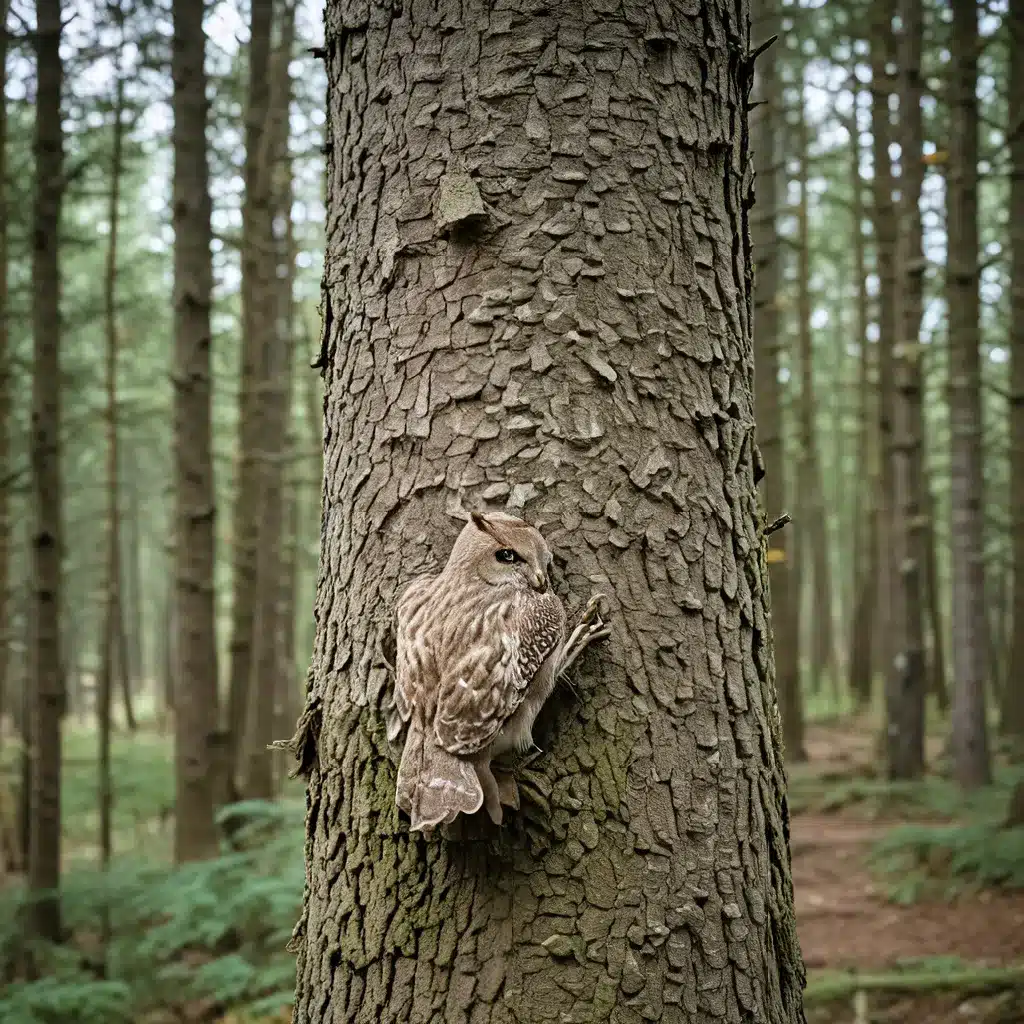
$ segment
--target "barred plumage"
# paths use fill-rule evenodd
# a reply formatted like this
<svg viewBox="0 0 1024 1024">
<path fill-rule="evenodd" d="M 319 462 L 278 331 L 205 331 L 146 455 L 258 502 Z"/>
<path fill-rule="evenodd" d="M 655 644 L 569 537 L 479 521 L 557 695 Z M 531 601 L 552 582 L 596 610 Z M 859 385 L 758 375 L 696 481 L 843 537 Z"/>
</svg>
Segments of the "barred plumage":
<svg viewBox="0 0 1024 1024">
<path fill-rule="evenodd" d="M 548 573 L 552 555 L 540 533 L 525 521 L 503 513 L 474 514 L 456 541 L 447 564 L 438 576 L 413 579 L 398 601 L 395 712 L 388 734 L 395 738 L 405 723 L 408 727 L 399 770 L 396 798 L 399 807 L 409 813 L 413 829 L 427 831 L 464 813 L 475 813 L 483 804 L 494 823 L 502 822 L 502 806 L 519 806 L 513 779 L 492 773 L 491 759 L 507 751 L 531 747 L 533 721 L 552 691 L 565 651 L 565 612 L 560 599 L 549 590 Z"/>
</svg>

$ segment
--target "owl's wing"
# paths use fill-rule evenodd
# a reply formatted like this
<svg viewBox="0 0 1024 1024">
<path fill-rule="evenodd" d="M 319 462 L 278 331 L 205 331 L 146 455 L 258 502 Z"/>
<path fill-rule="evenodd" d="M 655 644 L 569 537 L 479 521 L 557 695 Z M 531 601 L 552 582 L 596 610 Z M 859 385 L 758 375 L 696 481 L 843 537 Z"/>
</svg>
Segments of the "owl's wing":
<svg viewBox="0 0 1024 1024">
<path fill-rule="evenodd" d="M 423 693 L 425 684 L 435 673 L 429 661 L 431 652 L 419 641 L 429 607 L 435 575 L 423 575 L 413 579 L 402 593 L 397 603 L 396 653 L 394 699 L 394 710 L 398 714 L 388 722 L 388 737 L 393 741 L 408 720 L 419 696 Z"/>
<path fill-rule="evenodd" d="M 516 602 L 506 613 L 500 605 L 488 608 L 483 617 L 483 628 L 475 632 L 478 638 L 450 665 L 444 667 L 434 722 L 436 735 L 441 746 L 451 753 L 464 756 L 480 751 L 491 742 L 522 702 L 530 684 L 545 661 L 565 639 L 565 613 L 560 599 L 551 592 Z"/>
</svg>

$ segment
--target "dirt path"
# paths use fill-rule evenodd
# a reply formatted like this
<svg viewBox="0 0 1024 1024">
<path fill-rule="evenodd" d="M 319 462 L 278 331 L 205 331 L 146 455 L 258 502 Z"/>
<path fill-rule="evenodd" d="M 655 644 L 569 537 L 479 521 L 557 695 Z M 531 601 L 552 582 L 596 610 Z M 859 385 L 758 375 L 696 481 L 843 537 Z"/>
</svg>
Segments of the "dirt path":
<svg viewBox="0 0 1024 1024">
<path fill-rule="evenodd" d="M 986 966 L 1024 961 L 1024 893 L 1004 894 L 982 893 L 959 898 L 952 903 L 930 900 L 903 907 L 889 903 L 865 867 L 864 856 L 869 842 L 895 823 L 854 821 L 838 816 L 796 815 L 791 824 L 791 841 L 797 924 L 807 968 L 887 968 L 902 960 L 951 955 Z"/>
</svg>

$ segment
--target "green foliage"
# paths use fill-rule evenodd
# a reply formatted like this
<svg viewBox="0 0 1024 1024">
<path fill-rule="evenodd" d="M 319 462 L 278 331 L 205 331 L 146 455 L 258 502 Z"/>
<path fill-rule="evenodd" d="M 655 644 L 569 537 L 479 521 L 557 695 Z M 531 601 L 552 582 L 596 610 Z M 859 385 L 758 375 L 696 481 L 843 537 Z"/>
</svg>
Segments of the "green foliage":
<svg viewBox="0 0 1024 1024">
<path fill-rule="evenodd" d="M 1010 792 L 1020 773 L 1011 767 L 998 767 L 993 785 L 967 794 L 953 780 L 938 776 L 928 776 L 917 782 L 894 782 L 881 777 L 869 777 L 842 772 L 823 774 L 812 765 L 798 766 L 789 771 L 789 803 L 791 811 L 823 813 L 849 810 L 864 818 L 909 818 L 947 821 L 956 817 L 997 822 L 1005 813 Z"/>
<path fill-rule="evenodd" d="M 874 844 L 869 861 L 892 880 L 889 889 L 890 897 L 901 903 L 913 902 L 940 881 L 950 896 L 967 886 L 997 886 L 1024 890 L 1024 827 L 1006 828 L 997 822 L 982 822 L 965 826 L 952 825 L 932 826 L 914 824 L 896 827 Z"/>
<path fill-rule="evenodd" d="M 7 987 L 0 996 L 0 1017 L 10 1024 L 62 1024 L 73 1021 L 82 1024 L 117 1024 L 131 1021 L 131 989 L 123 981 L 98 981 L 81 972 L 62 978 L 47 978 L 31 983 L 16 983 Z"/>
<path fill-rule="evenodd" d="M 999 770 L 993 785 L 966 795 L 951 783 L 939 779 L 917 784 L 920 796 L 927 795 L 927 800 L 919 804 L 947 818 L 956 817 L 957 821 L 931 824 L 911 822 L 894 827 L 874 843 L 868 861 L 887 880 L 890 899 L 907 904 L 936 889 L 950 896 L 968 887 L 1024 888 L 1024 827 L 1009 828 L 1004 825 L 1010 793 L 1020 777 L 1020 767 L 1006 766 Z"/>
<path fill-rule="evenodd" d="M 220 1008 L 245 1008 L 267 1014 L 287 1003 L 293 988 L 294 961 L 284 950 L 300 908 L 303 883 L 302 806 L 294 801 L 271 804 L 251 802 L 225 812 L 236 819 L 244 812 L 245 823 L 232 832 L 236 849 L 216 859 L 172 869 L 129 860 L 119 861 L 106 877 L 94 869 L 69 872 L 61 896 L 71 942 L 61 950 L 45 950 L 48 968 L 44 981 L 14 984 L 0 994 L 0 1020 L 14 1024 L 70 1024 L 81 1021 L 114 1022 L 133 1019 L 150 1010 L 207 1000 Z M 22 951 L 18 921 L 25 892 L 19 889 L 0 897 L 0 958 L 16 964 Z M 97 940 L 104 908 L 109 915 L 112 937 L 107 950 L 106 980 L 101 982 L 82 965 L 98 959 Z"/>
<path fill-rule="evenodd" d="M 964 993 L 988 992 L 1024 988 L 1024 966 L 988 968 L 964 963 L 956 958 L 935 958 L 930 960 L 907 962 L 894 971 L 864 973 L 849 971 L 824 970 L 811 973 L 804 995 L 805 1003 L 809 1006 L 818 1003 L 846 999 L 858 992 L 923 993 L 942 991 L 954 991 Z"/>
</svg>

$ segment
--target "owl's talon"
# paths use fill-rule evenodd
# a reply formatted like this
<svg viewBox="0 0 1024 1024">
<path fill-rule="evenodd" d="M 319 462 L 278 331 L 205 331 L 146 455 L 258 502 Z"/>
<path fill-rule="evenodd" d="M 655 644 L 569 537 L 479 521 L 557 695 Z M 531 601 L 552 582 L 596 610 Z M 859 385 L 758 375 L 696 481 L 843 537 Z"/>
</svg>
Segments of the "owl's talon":
<svg viewBox="0 0 1024 1024">
<path fill-rule="evenodd" d="M 526 768 L 542 755 L 543 751 L 534 744 L 533 748 L 526 755 L 520 763 L 518 767 L 521 770 Z"/>
<path fill-rule="evenodd" d="M 494 775 L 497 786 L 500 804 L 515 810 L 520 810 L 520 799 L 518 783 L 512 774 L 504 772 L 494 771 Z"/>
</svg>

